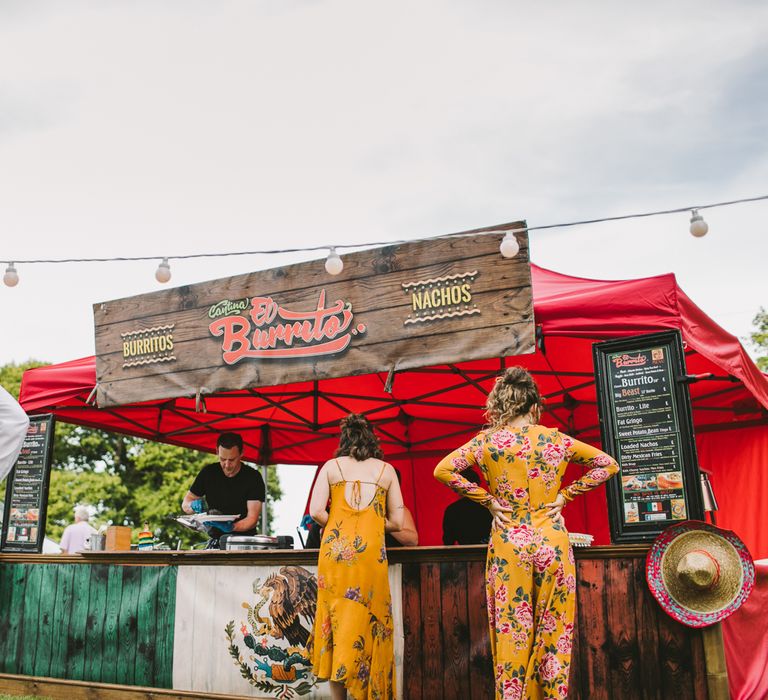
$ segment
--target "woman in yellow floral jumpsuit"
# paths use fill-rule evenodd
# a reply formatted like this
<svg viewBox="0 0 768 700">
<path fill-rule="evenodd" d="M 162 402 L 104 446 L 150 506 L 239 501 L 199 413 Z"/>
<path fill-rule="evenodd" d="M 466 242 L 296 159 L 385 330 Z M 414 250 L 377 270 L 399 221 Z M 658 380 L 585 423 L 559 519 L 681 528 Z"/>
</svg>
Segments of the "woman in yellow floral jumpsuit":
<svg viewBox="0 0 768 700">
<path fill-rule="evenodd" d="M 398 480 L 392 466 L 382 461 L 380 447 L 371 427 L 365 418 L 352 414 L 342 421 L 341 439 L 336 458 L 326 463 L 317 476 L 310 502 L 310 515 L 324 530 L 318 559 L 318 599 L 312 637 L 308 645 L 315 675 L 321 680 L 330 679 L 332 699 L 345 699 L 347 692 L 356 700 L 390 700 L 395 697 L 393 624 L 384 531 L 394 532 L 402 528 L 404 508 Z M 325 509 L 330 496 L 330 513 Z"/>
<path fill-rule="evenodd" d="M 486 590 L 497 699 L 509 700 L 567 697 L 575 607 L 575 561 L 560 511 L 566 502 L 606 481 L 619 470 L 616 461 L 605 453 L 555 430 L 538 424 L 542 403 L 534 379 L 523 368 L 513 367 L 499 377 L 488 398 L 487 411 L 490 427 L 439 462 L 434 477 L 462 495 L 488 507 L 494 518 L 486 565 Z M 561 482 L 569 461 L 590 467 L 583 477 L 561 490 Z M 489 485 L 491 493 L 462 477 L 460 472 L 477 464 Z"/>
</svg>

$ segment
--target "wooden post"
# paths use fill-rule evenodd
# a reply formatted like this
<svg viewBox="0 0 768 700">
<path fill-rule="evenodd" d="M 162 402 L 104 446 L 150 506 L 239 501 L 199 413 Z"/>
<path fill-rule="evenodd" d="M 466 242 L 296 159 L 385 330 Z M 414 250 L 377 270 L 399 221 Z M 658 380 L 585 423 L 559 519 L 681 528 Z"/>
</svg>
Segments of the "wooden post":
<svg viewBox="0 0 768 700">
<path fill-rule="evenodd" d="M 704 650 L 709 700 L 729 700 L 729 694 L 728 677 L 725 658 L 721 624 L 719 623 L 702 629 L 702 635 Z"/>
<path fill-rule="evenodd" d="M 261 532 L 263 536 L 268 534 L 267 504 L 267 499 L 266 495 L 268 475 L 268 465 L 263 463 L 262 468 L 262 477 L 264 481 L 265 487 L 265 499 L 263 507 L 261 513 Z"/>
</svg>

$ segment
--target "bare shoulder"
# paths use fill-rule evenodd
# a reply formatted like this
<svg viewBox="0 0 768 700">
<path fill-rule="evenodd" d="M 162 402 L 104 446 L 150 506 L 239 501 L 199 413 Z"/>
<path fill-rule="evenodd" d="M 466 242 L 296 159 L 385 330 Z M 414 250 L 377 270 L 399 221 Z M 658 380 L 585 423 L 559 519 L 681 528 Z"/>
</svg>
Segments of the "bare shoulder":
<svg viewBox="0 0 768 700">
<path fill-rule="evenodd" d="M 380 482 L 381 485 L 388 489 L 389 489 L 393 482 L 399 482 L 397 471 L 395 469 L 391 464 L 384 462 L 384 468 Z"/>
<path fill-rule="evenodd" d="M 322 478 L 326 480 L 331 484 L 338 482 L 341 478 L 336 459 L 331 459 L 326 461 L 321 468 L 317 478 L 318 480 Z"/>
</svg>

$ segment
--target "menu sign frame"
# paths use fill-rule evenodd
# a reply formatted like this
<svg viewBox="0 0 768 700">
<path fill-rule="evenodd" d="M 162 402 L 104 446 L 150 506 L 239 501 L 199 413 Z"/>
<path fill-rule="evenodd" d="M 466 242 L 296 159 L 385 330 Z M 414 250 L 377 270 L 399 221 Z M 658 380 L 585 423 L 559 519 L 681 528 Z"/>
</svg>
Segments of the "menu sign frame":
<svg viewBox="0 0 768 700">
<path fill-rule="evenodd" d="M 669 525 L 688 519 L 703 519 L 704 515 L 690 397 L 687 382 L 683 341 L 678 330 L 594 343 L 593 350 L 599 417 L 603 448 L 618 460 L 620 467 L 619 475 L 607 483 L 607 492 L 612 543 L 651 541 Z"/>
<path fill-rule="evenodd" d="M 10 552 L 41 553 L 45 536 L 55 423 L 53 414 L 30 416 L 30 424 L 19 456 L 7 479 L 5 503 L 0 544 L 0 552 Z"/>
</svg>

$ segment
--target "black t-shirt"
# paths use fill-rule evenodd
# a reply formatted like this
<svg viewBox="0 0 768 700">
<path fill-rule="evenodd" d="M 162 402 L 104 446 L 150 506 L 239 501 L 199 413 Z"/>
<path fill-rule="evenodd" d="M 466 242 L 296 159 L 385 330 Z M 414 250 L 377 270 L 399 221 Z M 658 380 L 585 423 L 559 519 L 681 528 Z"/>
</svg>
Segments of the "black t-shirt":
<svg viewBox="0 0 768 700">
<path fill-rule="evenodd" d="M 478 503 L 466 498 L 462 498 L 447 507 L 444 513 L 443 524 L 443 545 L 451 545 L 488 544 L 493 517 L 488 509 Z"/>
<path fill-rule="evenodd" d="M 247 515 L 247 501 L 265 501 L 266 491 L 264 481 L 258 471 L 242 463 L 239 473 L 232 477 L 226 477 L 219 463 L 214 463 L 205 466 L 196 477 L 190 489 L 194 495 L 206 498 L 209 510 L 215 509 L 224 514 L 239 514 L 241 520 Z"/>
</svg>

